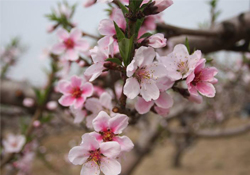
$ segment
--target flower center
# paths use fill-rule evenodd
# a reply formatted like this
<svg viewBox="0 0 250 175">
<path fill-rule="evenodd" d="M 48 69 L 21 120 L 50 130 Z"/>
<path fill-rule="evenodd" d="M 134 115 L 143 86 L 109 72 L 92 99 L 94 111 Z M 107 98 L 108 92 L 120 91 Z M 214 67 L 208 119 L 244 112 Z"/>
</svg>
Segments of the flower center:
<svg viewBox="0 0 250 175">
<path fill-rule="evenodd" d="M 97 164 L 100 165 L 102 155 L 100 151 L 100 149 L 96 149 L 98 150 L 90 151 L 89 150 L 90 155 L 88 159 L 88 161 L 93 161 Z"/>
<path fill-rule="evenodd" d="M 68 39 L 64 41 L 64 45 L 69 49 L 72 49 L 73 48 L 75 44 L 73 40 L 69 38 Z"/>
<path fill-rule="evenodd" d="M 11 144 L 12 147 L 17 147 L 17 142 L 14 142 L 12 143 Z"/>
<path fill-rule="evenodd" d="M 177 65 L 178 67 L 177 72 L 179 72 L 183 75 L 187 73 L 189 70 L 188 65 L 188 61 L 182 61 Z"/>
<path fill-rule="evenodd" d="M 76 87 L 72 89 L 72 93 L 71 93 L 74 98 L 80 98 L 82 94 L 82 92 L 80 88 L 78 87 Z"/>
<path fill-rule="evenodd" d="M 108 141 L 112 141 L 114 136 L 116 135 L 109 129 L 107 131 L 101 132 L 100 133 L 104 142 Z"/>
<path fill-rule="evenodd" d="M 198 82 L 203 81 L 201 80 L 202 72 L 198 72 L 200 73 L 195 74 L 195 77 L 193 81 L 192 82 L 193 85 L 196 86 Z"/>
<path fill-rule="evenodd" d="M 153 78 L 153 73 L 152 75 L 153 72 L 150 73 L 149 71 L 144 68 L 140 68 L 135 72 L 135 76 L 139 82 L 142 82 L 142 80 L 148 80 L 152 78 Z"/>
</svg>

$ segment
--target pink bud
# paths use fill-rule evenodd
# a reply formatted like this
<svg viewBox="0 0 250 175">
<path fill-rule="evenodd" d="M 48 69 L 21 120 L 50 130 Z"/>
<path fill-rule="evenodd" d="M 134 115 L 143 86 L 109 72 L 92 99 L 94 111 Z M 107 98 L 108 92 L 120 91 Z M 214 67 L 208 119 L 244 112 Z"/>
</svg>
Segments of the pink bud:
<svg viewBox="0 0 250 175">
<path fill-rule="evenodd" d="M 78 65 L 82 67 L 84 67 L 85 63 L 82 59 L 81 61 L 78 62 Z"/>
<path fill-rule="evenodd" d="M 23 101 L 23 105 L 26 107 L 32 107 L 34 104 L 35 103 L 33 99 L 31 98 L 25 98 Z"/>
<path fill-rule="evenodd" d="M 49 34 L 50 33 L 54 31 L 54 25 L 49 25 L 50 26 L 47 26 L 46 30 Z"/>
<path fill-rule="evenodd" d="M 40 121 L 36 120 L 33 122 L 33 126 L 37 128 L 38 127 L 41 125 Z"/>
<path fill-rule="evenodd" d="M 149 37 L 148 40 L 149 41 L 148 45 L 154 48 L 162 48 L 166 46 L 166 42 L 167 40 L 168 39 L 164 38 L 164 35 L 160 33 L 156 33 L 158 34 L 155 34 Z"/>
<path fill-rule="evenodd" d="M 46 105 L 49 110 L 55 110 L 56 109 L 58 105 L 56 101 L 49 101 Z"/>
<path fill-rule="evenodd" d="M 155 6 L 157 6 L 158 7 L 157 12 L 159 13 L 163 11 L 174 3 L 173 2 L 172 0 L 155 0 Z"/>
<path fill-rule="evenodd" d="M 96 3 L 96 0 L 86 0 L 84 4 L 82 5 L 85 7 L 89 7 Z"/>
</svg>

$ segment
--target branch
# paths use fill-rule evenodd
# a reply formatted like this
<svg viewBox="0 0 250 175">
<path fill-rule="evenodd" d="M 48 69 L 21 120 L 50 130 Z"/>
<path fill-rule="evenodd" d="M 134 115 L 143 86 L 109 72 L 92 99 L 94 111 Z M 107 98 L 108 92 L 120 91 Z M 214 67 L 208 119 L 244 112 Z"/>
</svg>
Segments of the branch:
<svg viewBox="0 0 250 175">
<path fill-rule="evenodd" d="M 173 36 L 177 36 L 169 39 L 169 42 L 172 42 L 174 45 L 185 42 L 185 38 L 188 37 L 190 48 L 191 50 L 196 49 L 202 50 L 203 53 L 208 53 L 217 51 L 222 50 L 227 50 L 233 47 L 239 40 L 246 39 L 250 39 L 250 12 L 246 12 L 230 19 L 224 21 L 214 26 L 210 31 L 204 30 L 195 30 L 176 27 L 169 25 L 158 24 L 158 29 L 163 32 L 168 36 L 170 32 Z"/>
</svg>

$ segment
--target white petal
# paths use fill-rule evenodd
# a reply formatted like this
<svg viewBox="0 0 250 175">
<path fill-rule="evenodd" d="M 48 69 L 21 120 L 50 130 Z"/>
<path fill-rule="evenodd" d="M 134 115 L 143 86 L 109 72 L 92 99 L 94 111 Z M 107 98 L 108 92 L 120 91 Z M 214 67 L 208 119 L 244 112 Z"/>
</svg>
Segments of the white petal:
<svg viewBox="0 0 250 175">
<path fill-rule="evenodd" d="M 139 94 L 140 90 L 140 86 L 136 78 L 130 77 L 132 78 L 128 78 L 126 81 L 126 84 L 124 86 L 124 93 L 129 99 L 133 99 Z"/>
<path fill-rule="evenodd" d="M 121 173 L 121 167 L 120 163 L 116 160 L 114 159 L 102 158 L 101 165 L 100 167 L 102 172 L 106 175 L 117 175 Z"/>
</svg>

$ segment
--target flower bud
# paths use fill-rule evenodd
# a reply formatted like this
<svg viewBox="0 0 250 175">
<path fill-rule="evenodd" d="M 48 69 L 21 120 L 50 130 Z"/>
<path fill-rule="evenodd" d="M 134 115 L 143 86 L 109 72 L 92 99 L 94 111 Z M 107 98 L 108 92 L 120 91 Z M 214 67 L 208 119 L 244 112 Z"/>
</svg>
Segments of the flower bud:
<svg viewBox="0 0 250 175">
<path fill-rule="evenodd" d="M 166 46 L 166 42 L 167 40 L 168 39 L 164 38 L 164 35 L 160 33 L 156 33 L 158 34 L 155 34 L 149 37 L 148 40 L 148 45 L 154 48 L 162 48 Z"/>
</svg>

